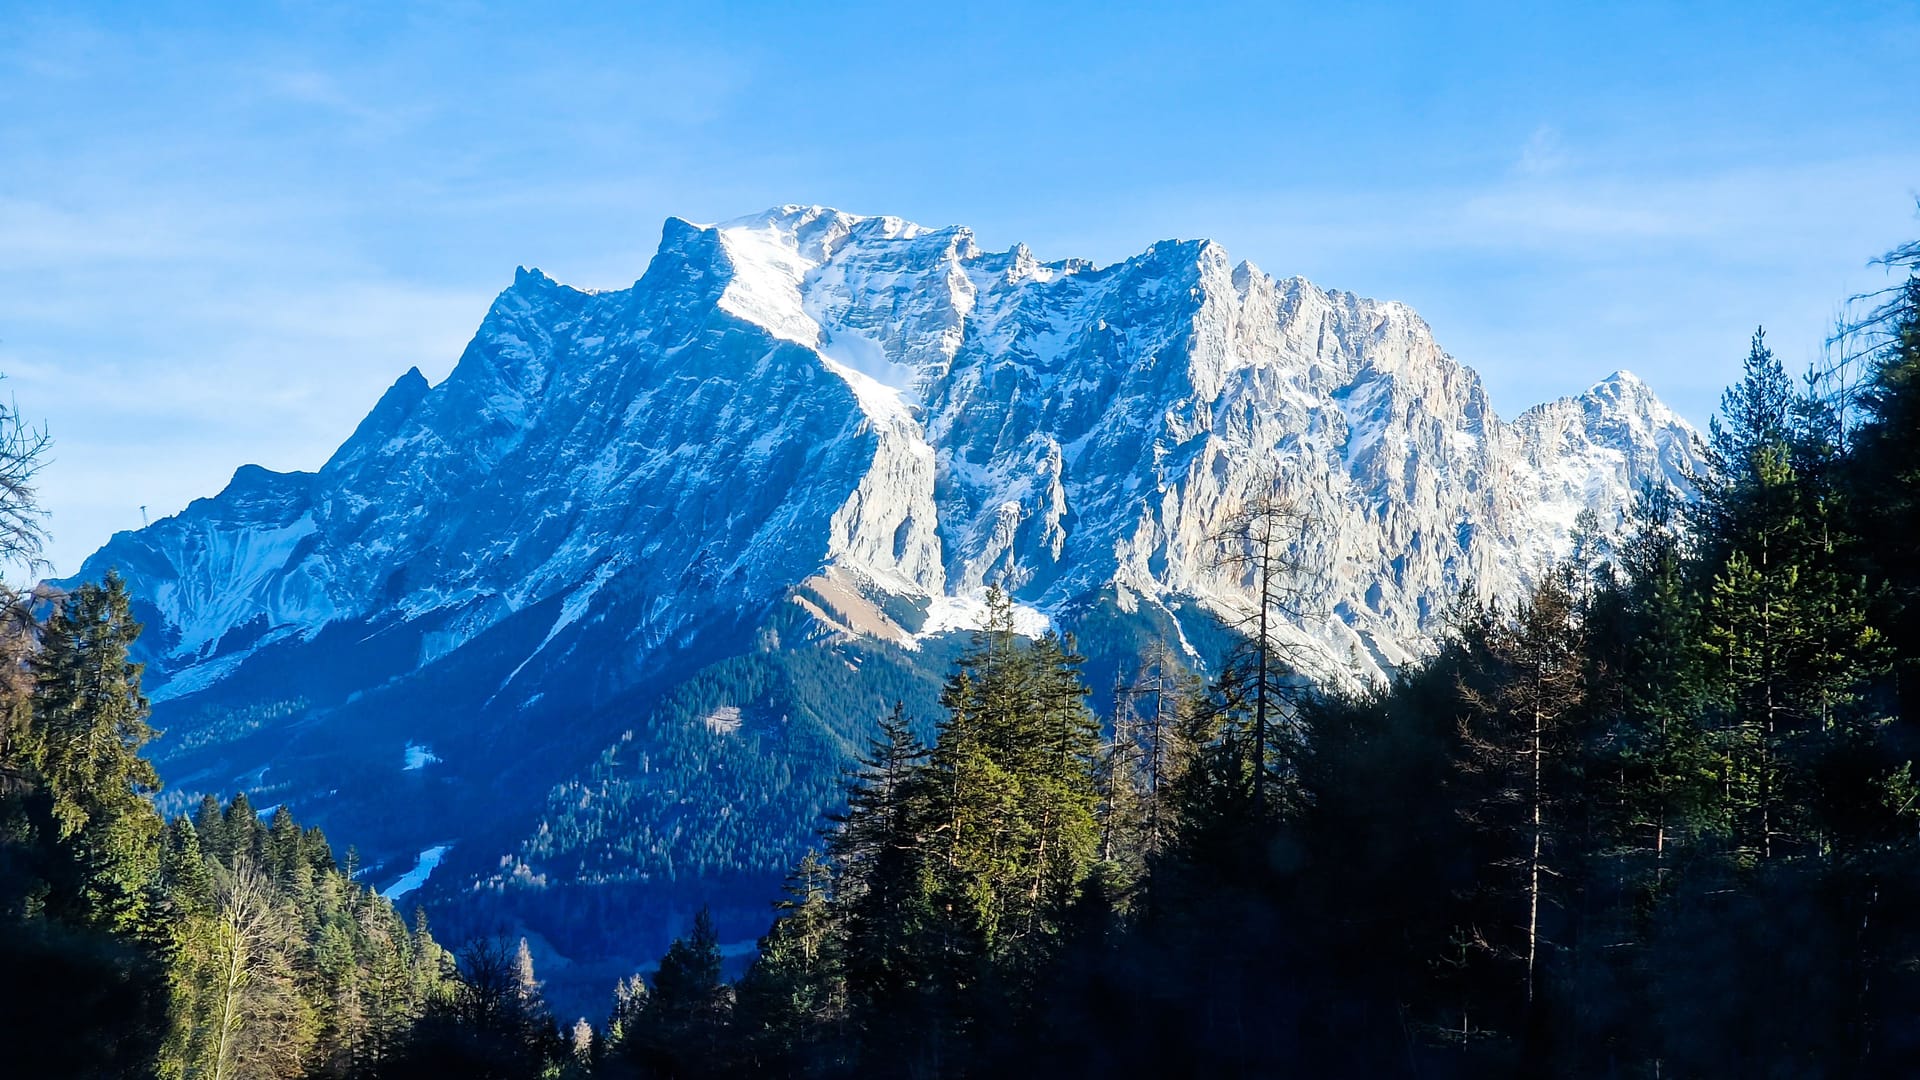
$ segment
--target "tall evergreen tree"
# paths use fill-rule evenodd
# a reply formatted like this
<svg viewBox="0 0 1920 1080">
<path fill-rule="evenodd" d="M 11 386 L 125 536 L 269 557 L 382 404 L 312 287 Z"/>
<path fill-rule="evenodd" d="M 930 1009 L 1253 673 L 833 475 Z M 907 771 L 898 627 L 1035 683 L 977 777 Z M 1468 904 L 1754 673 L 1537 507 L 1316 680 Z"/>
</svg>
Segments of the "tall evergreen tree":
<svg viewBox="0 0 1920 1080">
<path fill-rule="evenodd" d="M 760 940 L 757 957 L 738 985 L 735 1013 L 739 1041 L 750 1045 L 756 1068 L 763 1071 L 795 1067 L 821 1056 L 836 1057 L 835 1050 L 846 1041 L 848 1008 L 844 947 L 838 916 L 832 907 L 832 870 L 816 853 L 809 851 L 789 878 L 774 924 Z"/>
<path fill-rule="evenodd" d="M 925 1010 L 935 974 L 929 970 L 925 934 L 929 921 L 928 778 L 922 771 L 928 753 L 908 727 L 903 706 L 896 705 L 849 779 L 848 808 L 827 840 L 835 876 L 834 901 L 844 925 L 844 968 L 849 1008 L 853 1011 L 862 1050 L 870 1060 L 900 1061 L 905 1055 L 906 1033 L 925 1026 Z"/>
<path fill-rule="evenodd" d="M 131 616 L 123 581 L 110 573 L 104 585 L 83 585 L 57 607 L 43 631 L 41 649 L 34 657 L 33 729 L 27 758 L 50 800 L 56 839 L 73 850 L 78 876 L 69 889 L 56 889 L 49 902 L 82 925 L 119 932 L 156 931 L 150 920 L 152 895 L 158 872 L 159 817 L 145 796 L 159 787 L 158 775 L 138 751 L 155 735 L 147 723 L 147 703 L 140 691 L 141 666 L 130 659 L 130 647 L 141 631 Z"/>
<path fill-rule="evenodd" d="M 1726 717 L 1721 736 L 1725 826 L 1735 848 L 1762 862 L 1788 849 L 1822 842 L 1813 802 L 1812 770 L 1836 724 L 1848 721 L 1854 688 L 1881 663 L 1881 636 L 1869 625 L 1866 587 L 1842 552 L 1846 541 L 1824 462 L 1833 454 L 1830 412 L 1818 403 L 1796 398 L 1778 360 L 1756 332 L 1742 381 L 1724 395 L 1724 423 L 1716 421 L 1696 519 L 1705 555 L 1705 642 L 1712 664 L 1710 685 Z"/>
<path fill-rule="evenodd" d="M 709 1075 L 725 1066 L 721 1041 L 731 1011 L 732 996 L 721 980 L 722 959 L 710 911 L 705 906 L 696 913 L 689 935 L 675 940 L 663 955 L 644 1008 L 626 1030 L 624 1044 L 615 1050 L 625 1059 L 638 1065 L 646 1075 L 669 1078 Z"/>
<path fill-rule="evenodd" d="M 1920 431 L 1920 273 L 1911 272 L 1920 262 L 1920 244 L 1889 255 L 1889 263 L 1909 269 L 1909 276 L 1876 312 L 1868 327 L 1879 334 L 1868 381 L 1858 401 L 1863 421 L 1852 434 L 1853 451 L 1846 465 L 1847 479 L 1871 567 L 1888 586 L 1881 617 L 1903 658 L 1897 666 L 1897 691 L 1903 715 L 1920 717 L 1920 645 L 1920 442 L 1913 434 Z"/>
<path fill-rule="evenodd" d="M 1700 603 L 1691 588 L 1677 494 L 1669 488 L 1648 486 L 1636 500 L 1619 558 L 1626 580 L 1619 590 L 1624 612 L 1618 635 L 1599 656 L 1607 677 L 1618 689 L 1596 764 L 1597 774 L 1617 780 L 1617 796 L 1595 810 L 1614 810 L 1608 836 L 1623 851 L 1640 852 L 1648 887 L 1658 889 L 1664 880 L 1676 845 L 1685 845 L 1708 826 L 1718 772 L 1707 727 Z"/>
<path fill-rule="evenodd" d="M 1493 617 L 1470 626 L 1468 642 L 1472 667 L 1462 680 L 1464 766 L 1471 795 L 1463 808 L 1470 826 L 1482 837 L 1489 866 L 1482 880 L 1490 907 L 1487 917 L 1466 928 L 1467 939 L 1498 962 L 1509 960 L 1522 972 L 1515 978 L 1524 1010 L 1531 1013 L 1541 994 L 1545 952 L 1555 944 L 1551 930 L 1569 872 L 1583 750 L 1587 681 L 1584 630 L 1573 598 L 1557 575 L 1548 575 L 1511 619 Z"/>
</svg>

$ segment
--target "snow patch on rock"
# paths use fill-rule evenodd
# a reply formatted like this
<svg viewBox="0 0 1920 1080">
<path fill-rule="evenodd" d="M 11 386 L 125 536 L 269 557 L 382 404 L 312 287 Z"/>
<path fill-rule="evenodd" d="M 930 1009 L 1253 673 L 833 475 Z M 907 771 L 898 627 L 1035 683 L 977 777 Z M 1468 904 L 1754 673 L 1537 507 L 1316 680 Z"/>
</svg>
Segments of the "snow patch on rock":
<svg viewBox="0 0 1920 1080">
<path fill-rule="evenodd" d="M 944 596 L 933 598 L 927 613 L 926 621 L 916 638 L 922 640 L 939 633 L 985 629 L 988 618 L 988 607 L 985 595 L 983 591 L 964 596 Z M 1013 631 L 1029 638 L 1038 638 L 1052 629 L 1052 619 L 1045 613 L 1031 606 L 1015 603 L 1012 609 Z"/>
<path fill-rule="evenodd" d="M 380 894 L 388 900 L 396 900 L 422 887 L 433 872 L 441 863 L 452 845 L 450 843 L 432 846 L 420 852 L 413 867 L 385 889 Z"/>
</svg>

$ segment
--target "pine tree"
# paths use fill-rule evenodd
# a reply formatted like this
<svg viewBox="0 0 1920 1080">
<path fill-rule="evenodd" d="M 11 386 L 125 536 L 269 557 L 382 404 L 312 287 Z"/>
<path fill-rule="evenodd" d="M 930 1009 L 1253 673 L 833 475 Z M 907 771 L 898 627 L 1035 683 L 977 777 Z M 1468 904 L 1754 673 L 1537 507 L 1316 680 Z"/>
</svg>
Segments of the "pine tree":
<svg viewBox="0 0 1920 1080">
<path fill-rule="evenodd" d="M 1095 775 L 1101 750 L 1101 727 L 1086 703 L 1089 691 L 1079 673 L 1083 658 L 1074 653 L 1071 643 L 1050 633 L 1033 643 L 1028 653 L 1034 688 L 1033 748 L 1039 757 L 1017 768 L 1024 812 L 1030 820 L 1034 847 L 1023 903 L 1024 964 L 1030 973 L 1043 966 L 1061 928 L 1061 920 L 1073 906 L 1098 854 L 1097 791 Z"/>
<path fill-rule="evenodd" d="M 1286 619 L 1306 619 L 1313 586 L 1302 555 L 1310 522 L 1300 506 L 1284 494 L 1281 477 L 1276 472 L 1264 474 L 1245 503 L 1212 534 L 1219 566 L 1238 572 L 1251 593 L 1248 609 L 1235 624 L 1245 637 L 1240 656 L 1223 670 L 1222 681 L 1233 680 L 1235 687 L 1222 686 L 1222 697 L 1249 710 L 1244 744 L 1238 751 L 1247 763 L 1251 820 L 1265 823 L 1279 810 L 1272 792 L 1276 773 L 1285 774 L 1297 752 L 1297 726 L 1283 716 L 1299 687 L 1292 661 L 1298 647 L 1280 633 Z"/>
<path fill-rule="evenodd" d="M 1082 659 L 1051 634 L 1023 648 L 1013 638 L 1009 603 L 996 591 L 990 596 L 988 625 L 942 694 L 949 715 L 929 760 L 927 792 L 937 855 L 933 865 L 949 970 L 958 974 L 983 963 L 1011 962 L 1030 971 L 1062 911 L 1071 904 L 1092 863 L 1097 842 L 1095 773 L 1100 728 L 1084 703 L 1088 692 L 1078 672 Z"/>
<path fill-rule="evenodd" d="M 710 910 L 703 906 L 695 915 L 689 936 L 675 940 L 664 955 L 654 979 L 650 1007 L 662 1014 L 689 1021 L 696 1016 L 713 1008 L 720 988 L 721 962 L 717 937 Z"/>
<path fill-rule="evenodd" d="M 736 1008 L 740 1038 L 751 1044 L 759 1068 L 766 1069 L 778 1063 L 812 1059 L 814 1040 L 844 1041 L 848 1002 L 841 927 L 831 902 L 833 873 L 817 853 L 809 851 L 787 880 L 786 897 L 776 905 L 777 919 L 759 943 L 758 955 L 738 986 Z"/>
<path fill-rule="evenodd" d="M 174 820 L 167 827 L 161 862 L 161 885 L 171 911 L 190 914 L 211 913 L 215 902 L 215 883 L 196 830 L 188 819 L 182 817 Z"/>
<path fill-rule="evenodd" d="M 827 837 L 828 862 L 833 872 L 831 905 L 838 924 L 847 1009 L 862 1057 L 869 1062 L 896 1062 L 904 1059 L 908 1033 L 925 1028 L 925 1011 L 935 978 L 928 956 L 931 885 L 929 796 L 933 780 L 924 768 L 929 752 L 911 732 L 903 706 L 896 704 L 847 780 L 847 811 L 830 817 L 833 827 Z"/>
<path fill-rule="evenodd" d="M 222 812 L 222 840 L 228 865 L 244 857 L 258 866 L 265 860 L 264 842 L 265 834 L 257 812 L 244 792 L 237 792 Z"/>
<path fill-rule="evenodd" d="M 675 940 L 663 956 L 650 988 L 635 978 L 626 994 L 616 997 L 615 1018 L 620 1034 L 609 1050 L 613 1056 L 649 1076 L 672 1077 L 699 1076 L 724 1069 L 724 1040 L 731 1017 L 732 993 L 721 981 L 722 960 L 710 910 L 704 907 L 696 913 L 689 936 Z"/>
<path fill-rule="evenodd" d="M 1712 745 L 1702 721 L 1706 710 L 1699 604 L 1689 582 L 1675 493 L 1665 487 L 1649 487 L 1638 497 L 1631 516 L 1632 531 L 1622 549 L 1621 563 L 1628 577 L 1622 598 L 1628 613 L 1611 675 L 1620 685 L 1613 738 L 1607 741 L 1618 783 L 1619 838 L 1626 846 L 1650 852 L 1651 887 L 1658 889 L 1667 874 L 1671 845 L 1688 842 L 1707 827 L 1715 782 Z"/>
<path fill-rule="evenodd" d="M 1521 970 L 1517 977 L 1525 1010 L 1532 1010 L 1542 991 L 1541 973 L 1546 952 L 1554 944 L 1548 927 L 1557 904 L 1555 884 L 1566 876 L 1571 814 L 1584 739 L 1581 729 L 1587 690 L 1583 632 L 1575 604 L 1558 575 L 1548 575 L 1512 619 L 1494 618 L 1469 627 L 1468 644 L 1473 666 L 1460 685 L 1468 709 L 1461 721 L 1468 783 L 1474 795 L 1465 808 L 1469 824 L 1484 837 L 1489 860 L 1489 917 L 1473 926 L 1471 939 L 1496 960 L 1511 958 Z M 1510 939 L 1502 928 L 1515 928 Z"/>
<path fill-rule="evenodd" d="M 997 589 L 989 591 L 987 625 L 942 692 L 942 703 L 948 713 L 929 758 L 927 795 L 937 926 L 942 973 L 954 981 L 950 994 L 963 993 L 1018 915 L 1012 911 L 1020 887 L 1029 881 L 1032 847 L 1015 772 L 1018 760 L 1034 751 L 1025 707 L 1030 699 L 1031 670 L 1020 655 L 1012 628 L 1011 605 Z"/>
<path fill-rule="evenodd" d="M 1880 616 L 1900 654 L 1897 690 L 1903 715 L 1920 717 L 1920 616 L 1920 441 L 1913 436 L 1920 428 L 1920 274 L 1911 273 L 1876 312 L 1869 326 L 1880 334 L 1867 385 L 1858 402 L 1864 419 L 1852 436 L 1853 450 L 1846 464 L 1846 480 L 1873 571 L 1889 588 Z M 1911 269 L 1920 258 L 1920 245 L 1889 255 L 1889 264 Z"/>
<path fill-rule="evenodd" d="M 217 863 L 224 865 L 231 863 L 234 851 L 225 827 L 225 819 L 220 801 L 214 794 L 208 793 L 203 796 L 195 811 L 193 823 L 202 851 Z"/>
<path fill-rule="evenodd" d="M 201 847 L 198 833 L 184 817 L 168 825 L 161 865 L 162 888 L 166 899 L 166 920 L 170 934 L 169 979 L 171 995 L 169 1036 L 161 1054 L 161 1074 L 169 1078 L 210 1074 L 216 1047 L 212 1034 L 214 998 L 213 958 L 218 947 L 219 931 L 216 919 L 218 892 L 214 875 Z"/>
<path fill-rule="evenodd" d="M 71 851 L 78 879 L 55 891 L 49 902 L 64 916 L 82 925 L 121 933 L 159 935 L 150 917 L 152 892 L 158 873 L 158 839 L 162 823 L 145 796 L 160 786 L 152 765 L 138 754 L 154 733 L 146 723 L 147 703 L 140 691 L 141 666 L 130 659 L 130 647 L 141 631 L 131 617 L 124 584 L 110 573 L 104 585 L 83 585 L 57 607 L 43 631 L 41 651 L 30 661 L 34 677 L 33 725 L 27 759 L 50 801 L 56 841 Z"/>
<path fill-rule="evenodd" d="M 1762 862 L 1784 851 L 1822 842 L 1810 786 L 1813 763 L 1826 753 L 1836 726 L 1851 721 L 1855 690 L 1882 662 L 1883 640 L 1867 622 L 1868 604 L 1863 581 L 1849 568 L 1829 460 L 1835 452 L 1830 411 L 1819 403 L 1795 397 L 1778 361 L 1756 332 L 1743 379 L 1723 398 L 1724 425 L 1717 420 L 1697 517 L 1709 576 L 1704 637 L 1711 663 L 1711 687 L 1726 716 L 1722 736 L 1724 813 L 1734 848 Z"/>
<path fill-rule="evenodd" d="M 275 808 L 266 831 L 264 843 L 264 868 L 281 886 L 291 886 L 297 870 L 304 869 L 310 873 L 311 865 L 305 857 L 302 834 L 288 807 L 283 804 Z"/>
</svg>

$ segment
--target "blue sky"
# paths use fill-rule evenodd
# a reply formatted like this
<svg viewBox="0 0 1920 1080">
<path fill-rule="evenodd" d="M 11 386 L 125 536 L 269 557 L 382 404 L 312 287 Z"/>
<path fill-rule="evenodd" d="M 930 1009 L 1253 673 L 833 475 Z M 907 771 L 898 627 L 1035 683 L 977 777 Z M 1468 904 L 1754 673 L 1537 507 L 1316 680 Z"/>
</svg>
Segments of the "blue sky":
<svg viewBox="0 0 1920 1080">
<path fill-rule="evenodd" d="M 1482 372 L 1504 417 L 1628 367 L 1702 424 L 1760 322 L 1793 367 L 1815 359 L 1845 296 L 1886 282 L 1869 258 L 1919 234 L 1920 124 L 1908 71 L 1920 48 L 1920 6 L 1903 3 L 1616 5 L 1335 4 L 568 5 L 563 14 L 456 3 L 429 5 L 33 5 L 0 6 L 0 389 L 52 429 L 58 452 L 43 477 L 57 570 L 69 571 L 110 533 L 217 491 L 240 463 L 314 468 L 408 365 L 443 378 L 494 295 L 523 263 L 580 286 L 621 287 L 642 273 L 667 214 L 712 221 L 791 201 L 972 226 L 986 245 L 1114 261 L 1165 237 L 1212 237 L 1265 270 L 1414 305 L 1450 351 Z"/>
</svg>

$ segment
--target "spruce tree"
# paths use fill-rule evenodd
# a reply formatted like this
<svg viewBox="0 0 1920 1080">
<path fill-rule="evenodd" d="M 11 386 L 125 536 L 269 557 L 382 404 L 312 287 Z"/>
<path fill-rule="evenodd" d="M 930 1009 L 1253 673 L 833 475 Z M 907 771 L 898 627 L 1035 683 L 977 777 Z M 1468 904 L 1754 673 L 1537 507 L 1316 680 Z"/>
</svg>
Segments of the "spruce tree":
<svg viewBox="0 0 1920 1080">
<path fill-rule="evenodd" d="M 904 1002 L 918 978 L 912 947 L 921 924 L 925 863 L 924 810 L 921 767 L 928 754 L 907 725 L 903 706 L 896 705 L 848 781 L 848 807 L 827 839 L 828 850 L 835 873 L 834 901 L 847 921 L 846 969 L 849 995 L 863 1011 Z"/>
<path fill-rule="evenodd" d="M 730 989 L 721 982 L 722 960 L 710 911 L 703 906 L 696 914 L 688 936 L 674 940 L 662 958 L 644 998 L 636 997 L 635 1006 L 622 1019 L 621 1038 L 611 1051 L 623 1061 L 641 1070 L 644 1075 L 679 1077 L 704 1075 L 724 1067 L 723 1039 L 728 1029 L 732 1003 Z"/>
<path fill-rule="evenodd" d="M 777 919 L 760 941 L 757 956 L 738 986 L 735 1010 L 739 1040 L 751 1046 L 758 1069 L 788 1067 L 816 1057 L 815 1041 L 844 1042 L 848 1006 L 841 926 L 831 903 L 833 873 L 817 853 L 809 851 L 788 878 L 785 898 L 776 905 Z"/>
<path fill-rule="evenodd" d="M 1575 810 L 1587 690 L 1583 631 L 1574 601 L 1557 575 L 1548 575 L 1511 619 L 1497 618 L 1470 628 L 1468 641 L 1471 666 L 1460 684 L 1467 708 L 1461 721 L 1469 799 L 1463 811 L 1484 845 L 1486 899 L 1493 909 L 1473 928 L 1472 941 L 1496 963 L 1512 962 L 1523 1010 L 1531 1013 L 1542 992 L 1542 973 L 1571 857 L 1570 818 Z"/>
<path fill-rule="evenodd" d="M 103 585 L 83 585 L 58 605 L 43 630 L 41 649 L 30 661 L 34 678 L 33 725 L 27 758 L 50 803 L 54 841 L 71 854 L 73 874 L 48 897 L 57 914 L 89 927 L 158 939 L 159 928 L 150 917 L 158 866 L 160 819 L 145 796 L 159 787 L 158 776 L 138 751 L 155 735 L 146 722 L 147 704 L 140 691 L 141 666 L 130 659 L 130 647 L 141 631 L 131 616 L 124 584 L 111 573 Z"/>
<path fill-rule="evenodd" d="M 1742 379 L 1722 400 L 1723 423 L 1716 419 L 1697 518 L 1707 574 L 1704 641 L 1711 662 L 1709 685 L 1725 715 L 1721 733 L 1724 822 L 1735 850 L 1759 861 L 1826 841 L 1813 779 L 1817 764 L 1858 717 L 1852 710 L 1858 686 L 1883 663 L 1883 639 L 1869 623 L 1866 584 L 1851 567 L 1828 460 L 1835 452 L 1830 411 L 1823 404 L 1795 396 L 1778 361 L 1756 332 Z"/>
<path fill-rule="evenodd" d="M 222 812 L 222 837 L 227 863 L 231 865 L 242 858 L 248 860 L 257 866 L 263 863 L 265 855 L 264 842 L 265 834 L 257 812 L 244 792 L 237 792 Z"/>
<path fill-rule="evenodd" d="M 1603 752 L 1598 771 L 1618 778 L 1612 838 L 1624 849 L 1643 852 L 1647 886 L 1657 890 L 1665 880 L 1676 846 L 1683 847 L 1708 826 L 1717 773 L 1705 718 L 1706 702 L 1700 603 L 1690 584 L 1676 493 L 1667 488 L 1648 486 L 1636 500 L 1619 560 L 1627 579 L 1621 590 L 1626 613 L 1616 655 L 1602 658 L 1620 689 Z"/>
<path fill-rule="evenodd" d="M 198 804 L 193 817 L 193 823 L 202 851 L 217 863 L 224 865 L 230 863 L 234 852 L 226 829 L 222 806 L 216 795 L 209 793 L 204 795 Z"/>
<path fill-rule="evenodd" d="M 1867 384 L 1858 401 L 1863 421 L 1852 434 L 1852 448 L 1846 467 L 1846 478 L 1872 570 L 1888 586 L 1881 617 L 1899 652 L 1897 693 L 1903 715 L 1920 717 L 1920 627 L 1920 440 L 1914 437 L 1920 430 L 1920 274 L 1911 274 L 1877 312 L 1872 324 L 1881 335 Z M 1910 267 L 1920 258 L 1920 251 L 1910 247 L 1903 262 L 1897 252 L 1889 261 Z"/>
</svg>

